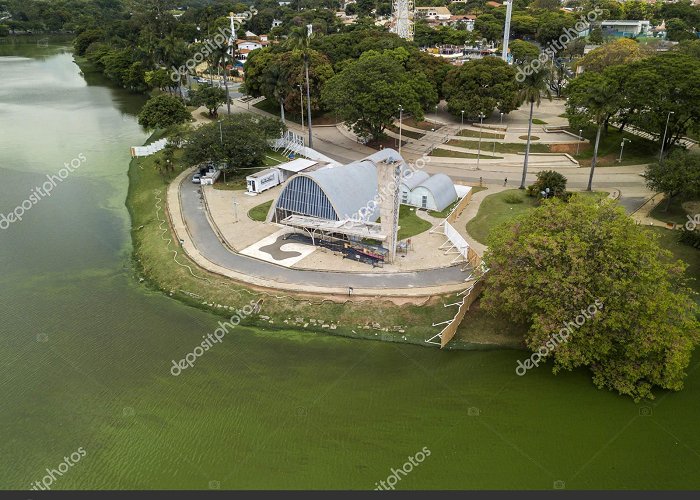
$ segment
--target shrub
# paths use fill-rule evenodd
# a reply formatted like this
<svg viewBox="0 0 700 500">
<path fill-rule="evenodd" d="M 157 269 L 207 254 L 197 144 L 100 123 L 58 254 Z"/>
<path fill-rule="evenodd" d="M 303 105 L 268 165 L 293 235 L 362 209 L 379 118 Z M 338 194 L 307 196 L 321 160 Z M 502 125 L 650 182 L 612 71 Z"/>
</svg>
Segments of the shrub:
<svg viewBox="0 0 700 500">
<path fill-rule="evenodd" d="M 523 203 L 523 199 L 522 198 L 518 193 L 510 193 L 504 197 L 504 201 L 509 204 L 518 204 Z"/>
<path fill-rule="evenodd" d="M 680 242 L 694 247 L 700 249 L 700 232 L 693 230 L 688 230 L 687 228 L 683 227 L 680 234 L 679 239 Z"/>
<path fill-rule="evenodd" d="M 546 170 L 537 173 L 537 179 L 534 184 L 527 187 L 527 195 L 535 197 L 540 197 L 542 192 L 546 192 L 549 187 L 550 198 L 552 196 L 562 198 L 565 196 L 567 179 L 564 175 L 552 170 Z"/>
</svg>

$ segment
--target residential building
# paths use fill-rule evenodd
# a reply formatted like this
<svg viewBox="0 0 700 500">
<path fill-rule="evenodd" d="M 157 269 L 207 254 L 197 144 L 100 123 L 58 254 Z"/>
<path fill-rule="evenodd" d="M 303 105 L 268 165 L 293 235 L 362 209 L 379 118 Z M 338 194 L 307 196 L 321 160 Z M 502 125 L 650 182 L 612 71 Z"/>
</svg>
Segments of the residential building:
<svg viewBox="0 0 700 500">
<path fill-rule="evenodd" d="M 650 21 L 646 20 L 609 20 L 601 22 L 601 28 L 604 35 L 620 37 L 631 37 L 648 35 L 650 31 Z"/>
</svg>

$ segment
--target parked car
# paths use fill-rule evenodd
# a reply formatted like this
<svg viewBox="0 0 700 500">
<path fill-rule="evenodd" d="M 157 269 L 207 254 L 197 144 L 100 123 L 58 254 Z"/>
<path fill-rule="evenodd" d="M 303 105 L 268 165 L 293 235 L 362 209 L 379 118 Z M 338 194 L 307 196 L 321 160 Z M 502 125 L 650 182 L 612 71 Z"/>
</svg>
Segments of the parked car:
<svg viewBox="0 0 700 500">
<path fill-rule="evenodd" d="M 201 174 L 199 173 L 195 173 L 192 177 L 192 183 L 196 184 L 200 184 L 201 182 Z"/>
</svg>

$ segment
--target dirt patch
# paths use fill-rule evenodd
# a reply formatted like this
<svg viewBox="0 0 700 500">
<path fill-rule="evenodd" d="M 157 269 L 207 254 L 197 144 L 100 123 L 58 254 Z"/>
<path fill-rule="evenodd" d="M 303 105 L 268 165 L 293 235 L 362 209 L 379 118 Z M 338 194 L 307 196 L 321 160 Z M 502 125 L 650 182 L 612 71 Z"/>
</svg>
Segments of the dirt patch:
<svg viewBox="0 0 700 500">
<path fill-rule="evenodd" d="M 403 123 L 410 127 L 428 131 L 442 127 L 443 125 L 438 123 L 426 121 L 422 121 L 418 122 L 412 118 L 404 118 Z"/>
<path fill-rule="evenodd" d="M 312 127 L 315 125 L 324 126 L 328 126 L 335 125 L 343 121 L 339 119 L 339 118 L 332 113 L 326 113 L 319 116 L 312 116 Z"/>
<path fill-rule="evenodd" d="M 398 139 L 391 137 L 386 137 L 378 141 L 374 140 L 367 142 L 366 146 L 376 150 L 380 150 L 385 148 L 398 149 Z M 403 147 L 407 141 L 404 140 L 400 143 Z"/>
<path fill-rule="evenodd" d="M 700 201 L 686 201 L 688 202 L 683 202 L 681 206 L 682 206 L 683 210 L 688 214 L 696 214 L 700 213 Z"/>
<path fill-rule="evenodd" d="M 561 153 L 576 154 L 577 150 L 577 144 L 550 144 L 550 151 L 554 153 Z M 585 151 L 590 148 L 590 144 L 581 144 L 581 145 L 578 151 L 580 152 Z"/>
</svg>

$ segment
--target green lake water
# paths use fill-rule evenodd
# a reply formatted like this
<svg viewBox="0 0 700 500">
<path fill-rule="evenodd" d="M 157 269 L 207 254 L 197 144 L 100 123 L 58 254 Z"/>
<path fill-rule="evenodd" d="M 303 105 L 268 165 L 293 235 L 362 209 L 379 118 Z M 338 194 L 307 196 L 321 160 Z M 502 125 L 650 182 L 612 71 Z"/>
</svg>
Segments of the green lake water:
<svg viewBox="0 0 700 500">
<path fill-rule="evenodd" d="M 299 333 L 236 329 L 177 378 L 169 374 L 171 359 L 180 359 L 216 328 L 217 318 L 147 290 L 132 279 L 128 214 L 124 206 L 130 146 L 142 144 L 146 136 L 134 119 L 143 99 L 112 88 L 95 76 L 84 79 L 66 47 L 1 43 L 0 52 L 0 214 L 6 214 L 27 199 L 32 189 L 82 153 L 87 160 L 0 236 L 0 489 L 27 489 L 81 446 L 87 454 L 53 483 L 52 489 L 91 488 L 343 488 L 372 489 L 426 446 L 431 455 L 398 482 L 396 488 L 553 488 L 555 484 L 569 488 L 700 488 L 700 372 L 696 355 L 683 392 L 659 394 L 655 402 L 639 404 L 593 387 L 585 370 L 555 376 L 544 366 L 518 378 L 513 369 L 524 354 L 517 351 L 451 351 Z"/>
</svg>

